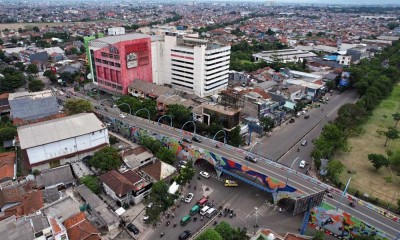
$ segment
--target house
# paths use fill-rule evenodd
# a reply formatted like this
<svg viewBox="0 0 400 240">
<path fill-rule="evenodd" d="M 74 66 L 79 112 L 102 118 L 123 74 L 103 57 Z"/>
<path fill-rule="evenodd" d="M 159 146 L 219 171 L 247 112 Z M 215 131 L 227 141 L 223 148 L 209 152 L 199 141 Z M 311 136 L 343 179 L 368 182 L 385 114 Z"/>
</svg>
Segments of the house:
<svg viewBox="0 0 400 240">
<path fill-rule="evenodd" d="M 141 202 L 146 195 L 150 193 L 152 183 L 138 175 L 136 172 L 129 170 L 122 173 L 115 170 L 112 170 L 100 176 L 100 180 L 102 183 L 105 191 L 109 196 L 123 205 L 125 203 L 130 203 L 131 201 L 135 204 Z"/>
<path fill-rule="evenodd" d="M 169 94 L 174 94 L 175 90 L 169 87 L 157 85 L 152 83 L 147 82 L 138 80 L 135 80 L 129 85 L 128 90 L 128 94 L 129 94 L 135 97 L 142 98 L 148 98 L 157 99 L 159 96 Z"/>
<path fill-rule="evenodd" d="M 10 111 L 10 105 L 8 100 L 9 94 L 10 93 L 2 93 L 4 94 L 0 94 L 0 114 L 7 113 L 11 112 Z M 0 77 L 1 79 L 1 75 L 0 73 Z"/>
<path fill-rule="evenodd" d="M 0 183 L 11 180 L 15 179 L 15 173 L 14 169 L 16 161 L 16 153 L 14 152 L 2 152 L 4 153 L 0 153 Z"/>
<path fill-rule="evenodd" d="M 10 93 L 8 99 L 10 105 L 11 111 L 11 115 L 10 113 L 12 119 L 31 120 L 43 118 L 54 115 L 58 114 L 59 109 L 56 97 L 51 90 L 44 90 L 46 91 L 34 92 L 22 92 Z"/>
<path fill-rule="evenodd" d="M 87 210 L 87 214 L 89 214 L 92 221 L 98 229 L 104 227 L 109 231 L 110 231 L 118 227 L 120 222 L 120 218 L 109 208 L 107 204 L 106 204 L 95 194 L 89 190 L 86 186 L 82 184 L 75 189 L 76 191 L 82 198 L 89 207 Z"/>
<path fill-rule="evenodd" d="M 52 226 L 51 226 L 47 217 L 39 213 L 38 214 L 32 215 L 29 216 L 24 218 L 25 221 L 30 223 L 34 232 L 35 240 L 45 240 L 50 238 L 53 237 L 52 230 Z"/>
<path fill-rule="evenodd" d="M 67 231 L 68 237 L 71 240 L 101 240 L 100 233 L 86 218 L 85 214 L 81 212 L 65 220 L 63 223 Z"/>
<path fill-rule="evenodd" d="M 38 187 L 48 188 L 61 187 L 59 186 L 66 187 L 75 184 L 76 180 L 73 176 L 70 165 L 64 165 L 62 166 L 50 169 L 43 170 L 40 175 L 36 177 L 36 182 Z"/>
<path fill-rule="evenodd" d="M 7 237 L 4 239 L 11 240 L 30 240 L 34 239 L 34 232 L 30 221 L 26 221 L 22 218 L 17 220 L 16 216 L 14 215 L 0 221 L 0 236 L 5 237 Z"/>
<path fill-rule="evenodd" d="M 163 115 L 168 111 L 168 106 L 176 104 L 181 105 L 187 108 L 192 109 L 193 107 L 199 105 L 192 100 L 183 98 L 178 95 L 162 95 L 157 98 L 157 106 L 158 114 Z"/>
<path fill-rule="evenodd" d="M 94 113 L 82 113 L 66 117 L 18 127 L 17 131 L 20 145 L 24 159 L 29 161 L 30 168 L 42 170 L 59 166 L 74 161 L 78 161 L 89 155 L 93 155 L 94 152 L 104 147 L 109 145 L 108 130 L 104 123 L 99 120 Z"/>
<path fill-rule="evenodd" d="M 172 176 L 176 171 L 176 168 L 171 165 L 170 165 L 159 160 L 156 160 L 154 164 L 148 165 L 142 168 L 141 167 L 141 172 L 145 173 L 148 176 L 152 178 L 152 181 L 156 181 L 165 180 Z"/>
<path fill-rule="evenodd" d="M 67 64 L 67 65 L 62 66 L 57 69 L 57 73 L 61 74 L 65 72 L 72 74 L 78 73 L 80 70 L 80 68 L 72 66 Z"/>
<path fill-rule="evenodd" d="M 193 117 L 194 121 L 202 122 L 203 123 L 209 125 L 213 122 L 217 122 L 224 126 L 225 131 L 230 131 L 235 128 L 239 124 L 239 120 L 241 109 L 240 107 L 235 107 L 225 106 L 218 104 L 214 102 L 203 102 L 202 104 L 193 108 Z"/>
<path fill-rule="evenodd" d="M 134 170 L 145 165 L 155 162 L 156 158 L 149 150 L 142 146 L 137 146 L 135 147 L 131 147 L 130 149 L 121 151 L 120 155 L 121 155 L 123 160 L 128 166 L 131 170 Z"/>
<path fill-rule="evenodd" d="M 79 213 L 80 211 L 79 207 L 80 207 L 79 203 L 70 196 L 70 195 L 66 194 L 64 197 L 41 208 L 40 210 L 43 214 L 47 216 L 51 216 L 56 219 L 60 221 L 59 224 L 63 221 Z"/>
</svg>

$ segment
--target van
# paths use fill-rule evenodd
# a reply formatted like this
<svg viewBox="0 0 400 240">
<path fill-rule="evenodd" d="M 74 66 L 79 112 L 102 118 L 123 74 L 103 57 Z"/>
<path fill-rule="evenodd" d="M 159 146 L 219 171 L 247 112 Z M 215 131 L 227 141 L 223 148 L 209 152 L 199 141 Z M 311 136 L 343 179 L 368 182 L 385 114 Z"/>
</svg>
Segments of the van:
<svg viewBox="0 0 400 240">
<path fill-rule="evenodd" d="M 228 187 L 237 187 L 238 185 L 239 184 L 235 181 L 231 180 L 225 180 L 225 186 Z"/>
<path fill-rule="evenodd" d="M 191 222 L 191 216 L 189 215 L 184 216 L 181 220 L 181 222 L 180 222 L 182 226 L 185 226 L 190 220 Z"/>
<path fill-rule="evenodd" d="M 204 197 L 198 201 L 197 204 L 197 205 L 202 206 L 209 201 L 208 200 L 208 199 Z"/>
<path fill-rule="evenodd" d="M 201 209 L 200 214 L 200 215 L 204 216 L 210 208 L 211 207 L 205 206 Z"/>
<path fill-rule="evenodd" d="M 200 207 L 198 205 L 194 205 L 191 209 L 190 211 L 190 215 L 194 215 L 200 211 Z"/>
<path fill-rule="evenodd" d="M 217 213 L 216 209 L 215 208 L 211 208 L 206 212 L 206 216 L 209 218 L 210 218 Z"/>
</svg>

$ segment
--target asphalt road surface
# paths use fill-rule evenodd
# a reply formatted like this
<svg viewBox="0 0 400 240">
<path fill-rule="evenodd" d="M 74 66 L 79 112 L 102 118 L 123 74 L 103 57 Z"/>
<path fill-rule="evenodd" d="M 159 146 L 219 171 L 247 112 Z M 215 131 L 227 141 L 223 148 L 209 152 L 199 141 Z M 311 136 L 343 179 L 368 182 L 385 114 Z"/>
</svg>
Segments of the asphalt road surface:
<svg viewBox="0 0 400 240">
<path fill-rule="evenodd" d="M 320 186 L 309 181 L 296 174 L 288 173 L 287 169 L 278 167 L 267 162 L 258 161 L 257 163 L 252 163 L 244 160 L 244 153 L 238 151 L 229 147 L 222 146 L 219 148 L 215 148 L 215 144 L 210 139 L 201 143 L 194 142 L 193 145 L 208 150 L 242 164 L 248 166 L 256 171 L 264 173 L 282 182 L 286 181 L 287 176 L 289 176 L 289 185 L 308 194 L 319 192 L 324 189 Z M 348 201 L 344 200 L 341 208 L 350 214 L 379 229 L 386 233 L 389 238 L 395 239 L 398 233 L 399 235 L 400 224 L 393 221 L 369 209 L 359 205 L 357 205 L 355 209 L 348 206 Z M 183 136 L 177 131 L 172 131 L 157 124 L 157 123 L 133 116 L 128 114 L 127 118 L 119 119 L 133 126 L 137 126 L 168 137 L 172 137 L 180 140 Z M 106 116 L 118 118 L 120 113 L 118 109 L 114 108 L 104 111 L 103 106 L 99 109 L 94 109 L 94 111 Z M 339 195 L 335 194 L 333 199 L 327 199 L 327 202 L 335 206 L 338 204 Z M 70 97 L 74 98 L 79 97 L 84 98 L 86 97 L 78 94 Z M 88 99 L 96 106 L 98 105 L 98 101 Z M 57 97 L 63 101 L 67 100 L 64 95 L 62 96 Z M 335 107 L 331 108 L 338 110 L 339 104 Z M 327 105 L 336 103 L 332 98 L 332 102 Z M 328 111 L 329 114 L 334 114 L 334 111 Z M 317 115 L 317 113 L 314 114 L 311 110 L 310 115 Z M 288 143 L 281 143 L 280 146 Z"/>
</svg>

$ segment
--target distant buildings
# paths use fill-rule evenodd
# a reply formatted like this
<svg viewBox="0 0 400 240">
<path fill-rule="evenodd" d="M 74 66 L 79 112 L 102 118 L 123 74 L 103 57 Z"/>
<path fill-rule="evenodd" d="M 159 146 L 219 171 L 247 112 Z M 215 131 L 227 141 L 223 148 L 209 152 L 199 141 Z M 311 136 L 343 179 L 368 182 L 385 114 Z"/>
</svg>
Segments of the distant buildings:
<svg viewBox="0 0 400 240">
<path fill-rule="evenodd" d="M 317 55 L 311 52 L 303 51 L 304 50 L 288 49 L 282 49 L 284 50 L 280 50 L 262 51 L 263 52 L 253 54 L 253 57 L 255 61 L 263 60 L 268 63 L 273 63 L 279 61 L 284 63 L 295 62 L 303 62 L 304 59 L 317 56 Z"/>
<path fill-rule="evenodd" d="M 125 28 L 123 27 L 111 27 L 113 28 L 108 28 L 108 35 L 113 36 L 117 35 L 121 35 L 125 34 Z"/>
<path fill-rule="evenodd" d="M 67 163 L 73 160 L 80 160 L 86 156 L 94 154 L 93 152 L 109 144 L 108 133 L 107 127 L 92 113 L 82 113 L 63 118 L 42 122 L 20 127 L 17 129 L 22 152 L 29 161 L 30 167 L 36 169 L 46 169 Z"/>
</svg>

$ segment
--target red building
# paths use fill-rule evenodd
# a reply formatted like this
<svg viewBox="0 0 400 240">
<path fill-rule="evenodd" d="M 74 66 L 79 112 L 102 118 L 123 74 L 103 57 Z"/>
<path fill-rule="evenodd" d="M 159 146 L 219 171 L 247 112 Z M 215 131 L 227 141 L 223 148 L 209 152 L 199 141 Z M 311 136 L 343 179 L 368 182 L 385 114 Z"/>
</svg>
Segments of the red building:
<svg viewBox="0 0 400 240">
<path fill-rule="evenodd" d="M 127 94 L 129 84 L 135 80 L 140 80 L 148 82 L 152 82 L 151 39 L 149 35 L 135 33 L 131 34 L 112 36 L 102 38 L 91 41 L 90 46 L 94 56 L 95 69 L 95 74 L 98 85 L 100 88 L 111 93 L 116 93 Z"/>
</svg>

